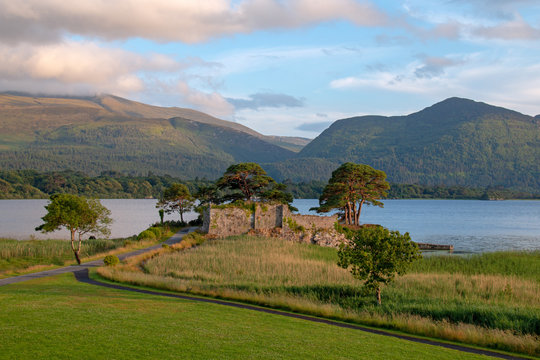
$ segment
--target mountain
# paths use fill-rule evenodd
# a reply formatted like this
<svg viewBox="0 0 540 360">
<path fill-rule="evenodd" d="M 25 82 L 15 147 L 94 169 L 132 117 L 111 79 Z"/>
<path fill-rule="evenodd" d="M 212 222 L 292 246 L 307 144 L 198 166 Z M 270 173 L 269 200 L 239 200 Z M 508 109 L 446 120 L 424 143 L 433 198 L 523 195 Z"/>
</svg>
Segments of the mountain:
<svg viewBox="0 0 540 360">
<path fill-rule="evenodd" d="M 186 179 L 201 177 L 215 179 L 232 163 L 250 161 L 261 163 L 271 176 L 278 180 L 290 179 L 294 181 L 327 180 L 333 170 L 346 161 L 368 164 L 387 173 L 389 180 L 395 183 L 416 183 L 430 185 L 500 186 L 540 193 L 540 116 L 532 117 L 510 110 L 466 99 L 450 98 L 418 112 L 404 116 L 360 116 L 336 121 L 315 139 L 266 136 L 237 123 L 225 121 L 191 109 L 156 107 L 109 95 L 90 97 L 41 97 L 0 93 L 0 169 L 34 169 L 44 171 L 71 169 L 93 175 L 110 170 L 134 174 L 168 174 Z"/>
<path fill-rule="evenodd" d="M 296 167 L 290 160 L 283 162 L 291 166 L 273 165 L 274 176 L 296 180 L 304 180 L 302 170 L 311 167 L 319 169 L 309 173 L 309 178 L 328 178 L 334 166 L 346 161 L 369 164 L 375 168 L 384 170 L 392 182 L 409 183 L 481 186 L 500 186 L 540 190 L 540 119 L 502 108 L 462 98 L 450 98 L 418 112 L 405 116 L 362 116 L 337 121 L 302 149 L 297 156 L 300 165 Z M 326 161 L 326 172 L 322 167 L 321 159 Z"/>
<path fill-rule="evenodd" d="M 114 170 L 140 174 L 149 172 L 165 173 L 186 178 L 203 177 L 214 178 L 220 175 L 227 166 L 235 162 L 251 161 L 263 163 L 292 158 L 296 153 L 271 143 L 276 139 L 266 137 L 242 125 L 218 119 L 194 110 L 177 108 L 162 108 L 143 104 L 112 96 L 68 98 L 64 97 L 34 97 L 15 94 L 0 94 L 0 169 L 19 169 L 56 170 L 67 169 L 80 170 L 90 174 L 97 174 L 105 170 Z M 292 145 L 298 141 L 292 138 Z"/>
</svg>

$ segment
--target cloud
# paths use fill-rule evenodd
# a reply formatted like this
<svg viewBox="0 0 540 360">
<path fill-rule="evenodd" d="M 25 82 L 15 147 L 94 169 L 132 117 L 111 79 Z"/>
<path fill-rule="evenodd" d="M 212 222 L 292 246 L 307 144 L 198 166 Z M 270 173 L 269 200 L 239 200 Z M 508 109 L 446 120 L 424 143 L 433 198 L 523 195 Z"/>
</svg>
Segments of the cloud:
<svg viewBox="0 0 540 360">
<path fill-rule="evenodd" d="M 207 93 L 191 88 L 187 82 L 183 81 L 179 81 L 177 85 L 177 89 L 183 101 L 188 103 L 197 109 L 215 116 L 222 117 L 230 117 L 234 112 L 234 107 L 223 96 L 216 92 Z"/>
<path fill-rule="evenodd" d="M 181 66 L 173 60 L 161 55 L 142 56 L 118 49 L 103 48 L 91 42 L 77 43 L 61 43 L 38 46 L 21 45 L 13 47 L 0 45 L 0 69 L 1 87 L 8 90 L 13 90 L 20 82 L 30 87 L 25 91 L 45 91 L 64 87 L 68 91 L 80 91 L 84 89 L 95 92 L 108 91 L 124 94 L 128 92 L 140 91 L 144 86 L 137 72 L 142 71 L 172 71 L 177 69 Z"/>
<path fill-rule="evenodd" d="M 38 46 L 30 44 L 11 45 L 0 45 L 0 91 L 21 91 L 45 94 L 93 95 L 99 93 L 111 93 L 122 96 L 128 96 L 149 92 L 158 92 L 166 95 L 172 93 L 178 101 L 182 100 L 185 104 L 217 116 L 230 116 L 235 108 L 216 92 L 204 93 L 181 81 L 177 83 L 173 79 L 194 77 L 186 73 L 190 69 L 196 67 L 216 67 L 220 64 L 206 62 L 196 57 L 189 57 L 179 61 L 161 54 L 142 55 L 119 49 L 103 47 L 93 42 L 61 42 Z M 202 79 L 209 83 L 210 79 Z"/>
<path fill-rule="evenodd" d="M 424 57 L 424 64 L 416 69 L 414 73 L 419 78 L 430 78 L 442 75 L 446 68 L 458 65 L 463 63 L 463 61 L 449 58 L 445 57 Z"/>
<path fill-rule="evenodd" d="M 237 110 L 248 109 L 257 110 L 261 108 L 271 108 L 294 107 L 304 107 L 303 99 L 296 98 L 290 95 L 274 93 L 257 93 L 249 96 L 249 99 L 231 98 L 227 98 L 227 101 L 233 105 Z"/>
<path fill-rule="evenodd" d="M 322 122 L 304 123 L 303 123 L 296 127 L 297 130 L 313 132 L 320 132 L 324 130 L 330 126 L 333 122 L 331 121 L 326 121 Z"/>
<path fill-rule="evenodd" d="M 330 88 L 346 91 L 380 91 L 379 96 L 393 97 L 397 94 L 408 95 L 419 95 L 423 100 L 430 99 L 434 101 L 454 96 L 465 97 L 502 106 L 529 114 L 538 113 L 538 99 L 540 95 L 540 88 L 531 84 L 540 83 L 540 65 L 533 59 L 529 59 L 518 53 L 509 53 L 505 56 L 498 53 L 499 58 L 494 62 L 492 52 L 472 54 L 457 67 L 441 59 L 434 63 L 444 67 L 444 71 L 436 76 L 418 76 L 418 69 L 422 69 L 427 65 L 416 60 L 394 71 L 389 70 L 370 73 L 363 76 L 351 76 L 337 79 L 330 82 Z M 461 60 L 452 58 L 456 63 Z M 433 66 L 432 58 L 425 58 L 430 60 Z"/>
<path fill-rule="evenodd" d="M 342 20 L 348 21 L 358 26 L 378 26 L 387 23 L 386 15 L 368 2 L 360 2 L 353 0 L 335 0 L 331 1 L 317 0 L 245 0 L 241 1 L 221 0 L 194 1 L 190 0 L 155 0 L 150 2 L 143 0 L 117 0 L 112 2 L 103 0 L 62 1 L 52 0 L 23 0 L 15 2 L 8 0 L 0 0 L 0 41 L 3 43 L 56 41 L 66 33 L 112 40 L 138 37 L 160 41 L 181 41 L 187 43 L 196 43 L 219 37 L 270 29 L 289 28 L 296 28 L 329 21 Z"/>
<path fill-rule="evenodd" d="M 515 40 L 540 40 L 540 28 L 536 28 L 532 26 L 525 21 L 517 14 L 513 20 L 491 26 L 482 26 L 476 27 L 471 30 L 472 34 L 479 37 L 490 39 Z"/>
</svg>

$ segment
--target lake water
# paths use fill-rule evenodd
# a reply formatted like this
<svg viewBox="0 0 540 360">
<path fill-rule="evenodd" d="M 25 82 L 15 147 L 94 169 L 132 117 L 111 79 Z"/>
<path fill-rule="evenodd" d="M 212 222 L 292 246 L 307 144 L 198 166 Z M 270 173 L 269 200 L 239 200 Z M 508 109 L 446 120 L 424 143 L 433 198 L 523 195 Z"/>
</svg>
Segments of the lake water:
<svg viewBox="0 0 540 360">
<path fill-rule="evenodd" d="M 455 252 L 475 252 L 505 250 L 540 250 L 540 201 L 486 201 L 464 200 L 386 200 L 384 208 L 364 206 L 360 220 L 364 223 L 380 224 L 390 229 L 402 232 L 409 232 L 413 240 L 420 242 L 454 245 Z M 40 218 L 46 214 L 44 207 L 48 200 L 0 200 L 0 237 L 27 239 L 31 237 L 40 238 L 70 238 L 66 230 L 48 234 L 42 234 L 33 230 L 42 222 Z M 139 233 L 153 223 L 159 221 L 158 211 L 155 207 L 156 200 L 149 199 L 131 200 L 120 199 L 114 200 L 102 200 L 102 204 L 111 210 L 114 221 L 111 237 L 124 237 Z M 300 199 L 293 202 L 302 214 L 309 214 L 309 208 L 319 205 L 316 199 Z M 197 214 L 191 213 L 184 216 L 188 221 L 196 218 Z M 166 215 L 165 219 L 178 220 L 178 214 Z"/>
</svg>

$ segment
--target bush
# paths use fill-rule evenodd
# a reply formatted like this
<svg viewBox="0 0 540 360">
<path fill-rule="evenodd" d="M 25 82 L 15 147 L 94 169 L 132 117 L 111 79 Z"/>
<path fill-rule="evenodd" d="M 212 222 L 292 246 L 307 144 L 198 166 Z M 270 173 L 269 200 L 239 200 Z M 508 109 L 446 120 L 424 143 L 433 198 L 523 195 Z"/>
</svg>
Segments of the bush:
<svg viewBox="0 0 540 360">
<path fill-rule="evenodd" d="M 138 235 L 137 240 L 150 239 L 155 239 L 156 237 L 155 233 L 149 230 L 144 230 Z"/>
<path fill-rule="evenodd" d="M 103 261 L 106 266 L 113 266 L 117 265 L 120 261 L 118 257 L 114 255 L 107 255 L 104 259 Z"/>
<path fill-rule="evenodd" d="M 151 227 L 147 230 L 152 232 L 154 233 L 156 238 L 161 238 L 162 234 L 162 232 L 161 228 L 155 227 Z"/>
</svg>

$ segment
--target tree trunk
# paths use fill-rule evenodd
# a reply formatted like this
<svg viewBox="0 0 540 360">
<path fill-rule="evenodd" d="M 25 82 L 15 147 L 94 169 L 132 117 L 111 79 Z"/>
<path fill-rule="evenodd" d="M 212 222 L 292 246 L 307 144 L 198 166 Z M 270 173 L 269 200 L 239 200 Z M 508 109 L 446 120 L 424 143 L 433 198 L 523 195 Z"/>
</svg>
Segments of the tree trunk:
<svg viewBox="0 0 540 360">
<path fill-rule="evenodd" d="M 347 202 L 346 210 L 346 221 L 348 225 L 351 225 L 352 218 L 351 217 L 351 206 L 350 202 Z"/>
<path fill-rule="evenodd" d="M 381 288 L 379 285 L 376 290 L 377 301 L 379 306 L 382 304 L 381 301 Z"/>
<path fill-rule="evenodd" d="M 79 239 L 79 243 L 78 250 L 76 250 L 74 244 L 75 238 L 75 234 L 76 230 L 74 229 L 70 229 L 71 235 L 71 247 L 74 253 L 77 262 L 79 266 L 81 263 L 79 256 L 80 248 L 80 237 Z"/>
<path fill-rule="evenodd" d="M 352 212 L 352 219 L 351 221 L 356 225 L 358 225 L 356 217 L 356 202 L 354 201 L 352 201 L 352 206 L 351 204 Z"/>
<path fill-rule="evenodd" d="M 183 211 L 179 211 L 180 217 L 182 224 L 184 222 L 183 215 Z"/>
<path fill-rule="evenodd" d="M 364 203 L 364 200 L 361 200 L 359 204 L 358 210 L 356 214 L 357 224 L 358 225 L 360 225 L 359 222 L 360 217 L 363 203 Z"/>
</svg>

